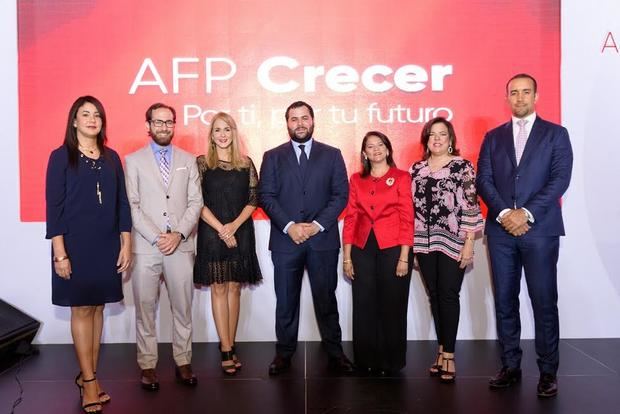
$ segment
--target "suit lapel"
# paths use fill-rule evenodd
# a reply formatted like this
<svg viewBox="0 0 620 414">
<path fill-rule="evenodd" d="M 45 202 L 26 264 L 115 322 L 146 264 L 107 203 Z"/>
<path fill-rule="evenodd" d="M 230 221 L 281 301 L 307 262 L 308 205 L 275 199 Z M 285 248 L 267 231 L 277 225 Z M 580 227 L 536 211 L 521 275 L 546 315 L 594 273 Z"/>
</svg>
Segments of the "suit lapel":
<svg viewBox="0 0 620 414">
<path fill-rule="evenodd" d="M 170 169 L 170 176 L 168 184 L 168 188 L 170 188 L 173 182 L 174 176 L 175 176 L 176 166 L 180 166 L 181 164 L 180 156 L 179 152 L 175 146 L 174 148 L 171 144 L 170 147 L 171 151 L 172 149 L 172 153 Z"/>
<path fill-rule="evenodd" d="M 503 129 L 502 138 L 500 142 L 504 149 L 514 168 L 516 168 L 517 164 L 516 159 L 516 155 L 514 143 L 513 131 L 513 127 L 512 122 L 509 122 L 504 125 Z"/>
<path fill-rule="evenodd" d="M 535 152 L 536 147 L 540 144 L 544 135 L 544 125 L 540 122 L 540 118 L 537 116 L 533 124 L 524 149 L 519 165 L 522 169 L 530 160 Z"/>
<path fill-rule="evenodd" d="M 314 140 L 312 146 L 311 151 L 309 155 L 308 164 L 305 175 L 303 178 L 303 182 L 306 183 L 309 179 L 309 177 L 317 167 L 316 167 L 319 163 L 320 158 L 322 153 L 322 149 L 321 144 Z"/>
<path fill-rule="evenodd" d="M 285 154 L 285 158 L 290 166 L 290 170 L 293 171 L 294 175 L 296 176 L 300 183 L 304 182 L 299 165 L 293 144 L 289 141 L 284 148 Z"/>
</svg>

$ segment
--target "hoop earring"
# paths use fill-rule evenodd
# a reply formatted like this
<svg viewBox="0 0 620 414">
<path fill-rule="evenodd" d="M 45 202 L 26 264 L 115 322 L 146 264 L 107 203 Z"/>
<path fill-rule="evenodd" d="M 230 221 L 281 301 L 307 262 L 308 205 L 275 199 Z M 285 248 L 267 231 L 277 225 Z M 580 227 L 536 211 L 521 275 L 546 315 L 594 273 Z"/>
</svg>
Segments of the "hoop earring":
<svg viewBox="0 0 620 414">
<path fill-rule="evenodd" d="M 453 147 L 450 145 L 448 149 L 448 153 L 451 154 L 453 153 Z"/>
</svg>

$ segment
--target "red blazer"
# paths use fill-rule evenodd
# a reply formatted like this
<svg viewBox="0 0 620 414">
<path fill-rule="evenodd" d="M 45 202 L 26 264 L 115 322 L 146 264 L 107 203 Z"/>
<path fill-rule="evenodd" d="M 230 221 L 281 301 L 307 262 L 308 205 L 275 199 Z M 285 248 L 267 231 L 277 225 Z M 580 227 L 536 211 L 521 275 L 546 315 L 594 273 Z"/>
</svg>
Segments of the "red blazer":
<svg viewBox="0 0 620 414">
<path fill-rule="evenodd" d="M 383 249 L 400 245 L 413 245 L 414 226 L 413 222 L 414 216 L 410 175 L 405 171 L 392 167 L 382 178 L 376 178 L 369 176 L 362 178 L 359 172 L 351 176 L 348 203 L 344 220 L 343 239 L 343 244 L 352 244 L 360 248 L 364 248 L 371 230 L 373 230 L 380 249 Z"/>
</svg>

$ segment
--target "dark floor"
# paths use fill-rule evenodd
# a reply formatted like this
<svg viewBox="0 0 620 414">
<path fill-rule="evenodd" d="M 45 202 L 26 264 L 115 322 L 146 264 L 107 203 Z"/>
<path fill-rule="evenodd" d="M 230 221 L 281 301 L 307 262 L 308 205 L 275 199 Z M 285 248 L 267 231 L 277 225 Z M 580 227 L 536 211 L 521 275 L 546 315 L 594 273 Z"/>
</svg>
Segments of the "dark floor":
<svg viewBox="0 0 620 414">
<path fill-rule="evenodd" d="M 540 413 L 620 413 L 620 339 L 566 339 L 560 343 L 561 363 L 559 375 L 559 396 L 550 400 L 539 400 L 534 393 L 538 379 L 533 341 L 524 341 L 523 382 L 513 388 L 500 391 L 489 391 L 486 380 L 498 369 L 498 348 L 495 341 L 459 341 L 457 345 L 457 382 L 448 386 L 427 375 L 427 369 L 434 357 L 435 347 L 431 341 L 413 341 L 408 343 L 408 365 L 398 376 L 386 378 L 371 378 L 358 375 L 343 377 L 328 371 L 325 355 L 317 342 L 300 343 L 290 372 L 275 378 L 267 376 L 267 367 L 273 356 L 274 343 L 239 343 L 236 350 L 245 366 L 235 377 L 226 377 L 219 369 L 217 344 L 194 344 L 193 368 L 199 379 L 198 387 L 189 389 L 174 382 L 174 367 L 169 343 L 161 345 L 158 372 L 161 383 L 161 391 L 154 393 L 143 391 L 138 384 L 139 372 L 135 362 L 135 344 L 109 344 L 103 346 L 98 376 L 104 388 L 112 397 L 112 402 L 105 406 L 105 413 L 256 413 L 265 414 L 288 413 L 420 413 Z M 18 375 L 24 389 L 22 402 L 14 413 L 80 413 L 77 389 L 72 381 L 78 370 L 71 345 L 41 345 L 39 355 L 30 357 L 24 362 Z M 19 387 L 15 378 L 17 367 L 13 366 L 0 374 L 0 413 L 8 413 L 19 394 Z M 345 343 L 345 351 L 351 356 L 351 343 Z"/>
</svg>

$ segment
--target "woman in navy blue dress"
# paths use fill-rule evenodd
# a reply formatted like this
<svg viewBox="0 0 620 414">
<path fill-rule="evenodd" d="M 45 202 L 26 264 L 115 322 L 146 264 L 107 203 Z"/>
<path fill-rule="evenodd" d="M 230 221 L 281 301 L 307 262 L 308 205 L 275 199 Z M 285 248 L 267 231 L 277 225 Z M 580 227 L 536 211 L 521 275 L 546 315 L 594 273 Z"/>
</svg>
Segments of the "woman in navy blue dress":
<svg viewBox="0 0 620 414">
<path fill-rule="evenodd" d="M 106 119 L 103 106 L 95 97 L 83 96 L 75 101 L 70 109 L 63 145 L 52 152 L 49 160 L 46 179 L 47 238 L 52 240 L 52 301 L 55 305 L 71 307 L 71 330 L 75 349 L 81 371 L 75 380 L 81 394 L 83 411 L 91 413 L 101 412 L 102 405 L 110 400 L 110 396 L 101 390 L 95 377 L 103 323 L 103 310 L 106 303 L 123 300 L 121 273 L 129 267 L 131 260 L 131 213 L 125 189 L 124 173 L 118 154 L 106 146 Z"/>
</svg>

